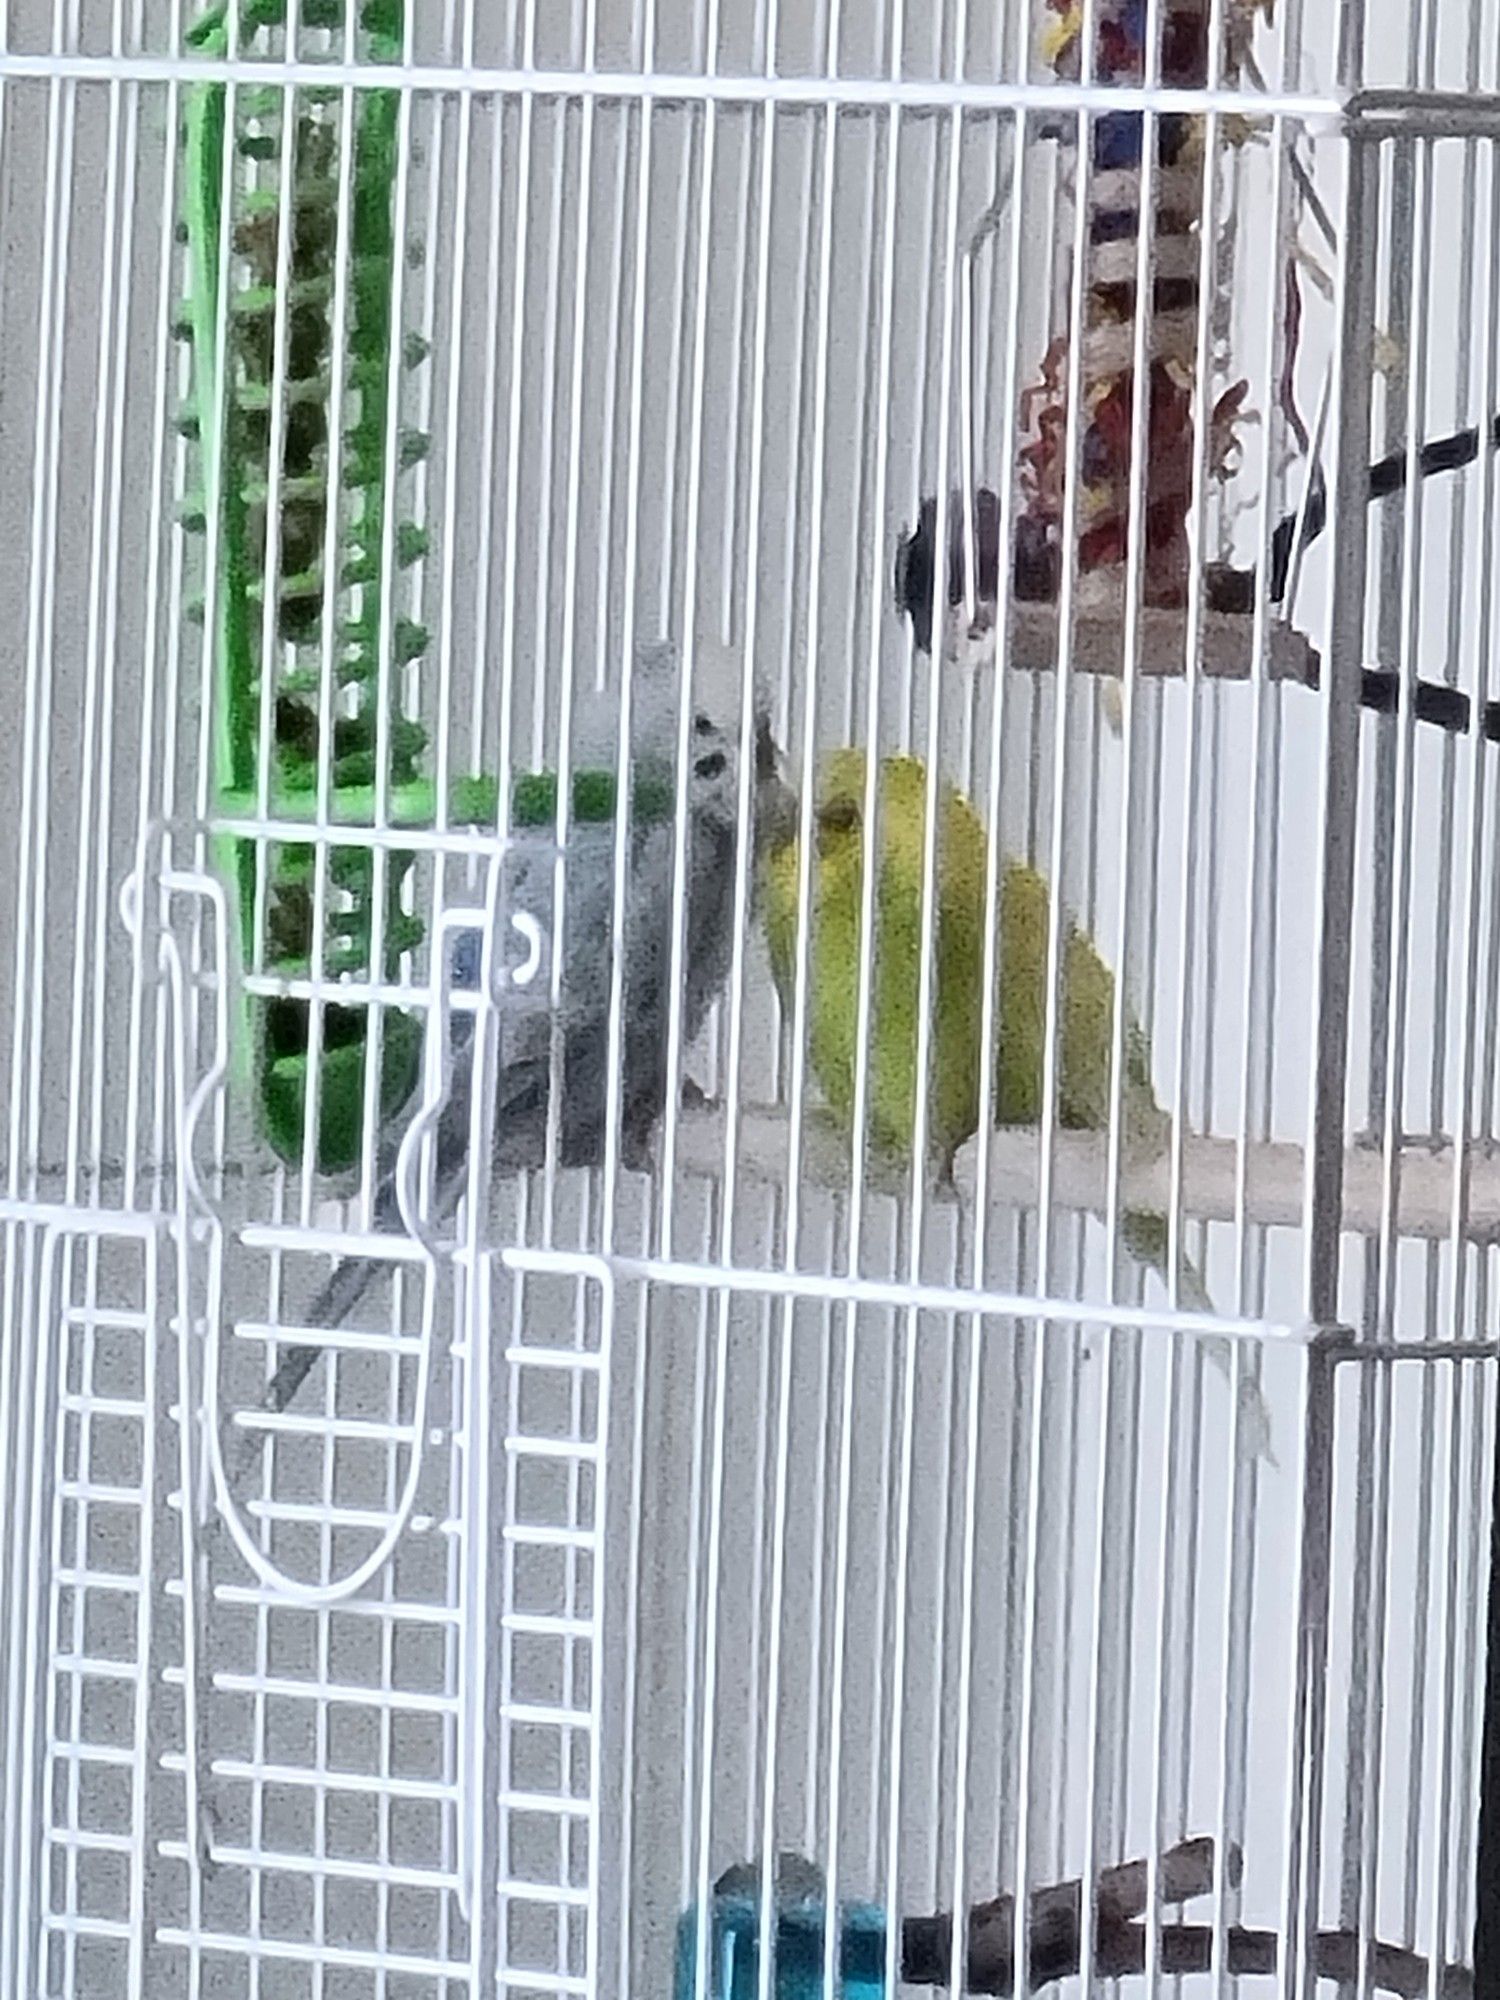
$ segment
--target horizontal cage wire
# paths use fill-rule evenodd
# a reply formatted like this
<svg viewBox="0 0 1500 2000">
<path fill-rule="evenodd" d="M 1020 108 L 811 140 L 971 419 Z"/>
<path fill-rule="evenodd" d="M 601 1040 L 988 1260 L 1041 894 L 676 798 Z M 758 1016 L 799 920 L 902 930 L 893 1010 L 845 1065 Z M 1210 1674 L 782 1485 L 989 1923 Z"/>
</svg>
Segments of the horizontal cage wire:
<svg viewBox="0 0 1500 2000">
<path fill-rule="evenodd" d="M 0 596 L 9 618 L 13 722 L 0 739 L 3 1289 L 0 1389 L 0 1997 L 619 1995 L 735 2000 L 1156 1986 L 1488 2000 L 1495 1987 L 1500 1678 L 1488 1689 L 1500 1183 L 1493 548 L 1500 411 L 1500 0 L 1028 0 L 1030 4 L 515 0 L 5 0 L 0 20 Z"/>
</svg>

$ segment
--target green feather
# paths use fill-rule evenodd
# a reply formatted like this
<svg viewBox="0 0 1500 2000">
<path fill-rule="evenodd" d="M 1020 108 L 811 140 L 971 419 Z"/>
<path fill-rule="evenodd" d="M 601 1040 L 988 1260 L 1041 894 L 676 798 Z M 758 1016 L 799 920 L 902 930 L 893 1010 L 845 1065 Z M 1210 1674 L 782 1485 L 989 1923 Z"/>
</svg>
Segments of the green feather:
<svg viewBox="0 0 1500 2000">
<path fill-rule="evenodd" d="M 849 1133 L 854 1115 L 865 856 L 872 846 L 876 857 L 867 1106 L 869 1143 L 887 1158 L 909 1165 L 916 1123 L 927 774 L 915 758 L 886 758 L 878 773 L 876 841 L 865 839 L 866 762 L 862 751 L 834 751 L 824 768 L 810 894 L 811 940 L 808 979 L 809 1059 L 835 1119 Z M 984 830 L 970 803 L 944 782 L 937 800 L 936 899 L 927 1107 L 929 1149 L 945 1169 L 979 1124 L 987 857 Z M 1044 877 L 1023 862 L 1006 863 L 1000 881 L 995 1066 L 996 1123 L 1038 1128 L 1043 1116 L 1050 897 Z M 1058 1122 L 1068 1130 L 1104 1132 L 1111 1116 L 1115 980 L 1087 935 L 1069 920 L 1063 930 L 1058 1050 Z M 794 837 L 765 858 L 762 905 L 773 976 L 788 1011 L 795 991 L 802 861 Z M 1170 1138 L 1170 1120 L 1154 1096 L 1150 1042 L 1137 1023 L 1127 1020 L 1124 1039 L 1123 1137 L 1130 1150 L 1159 1154 Z M 1129 1213 L 1122 1218 L 1121 1239 L 1127 1252 L 1167 1281 L 1168 1231 L 1160 1215 Z M 1242 1390 L 1242 1446 L 1275 1462 L 1264 1401 L 1248 1377 Z M 1177 1293 L 1183 1310 L 1213 1312 L 1199 1272 L 1180 1258 Z M 1214 1339 L 1207 1351 L 1228 1372 L 1228 1343 Z"/>
</svg>

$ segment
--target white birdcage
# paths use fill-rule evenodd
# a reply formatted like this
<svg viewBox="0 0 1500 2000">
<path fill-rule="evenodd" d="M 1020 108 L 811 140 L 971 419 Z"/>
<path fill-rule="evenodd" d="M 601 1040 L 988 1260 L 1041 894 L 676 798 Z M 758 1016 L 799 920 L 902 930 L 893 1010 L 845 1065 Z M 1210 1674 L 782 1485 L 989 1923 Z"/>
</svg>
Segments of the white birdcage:
<svg viewBox="0 0 1500 2000">
<path fill-rule="evenodd" d="M 1054 0 L 909 8 L 902 1 L 5 0 L 0 15 L 0 564 L 13 721 L 0 732 L 5 1153 L 0 1463 L 0 1996 L 667 1995 L 684 2000 L 1176 1981 L 1192 1996 L 1255 1976 L 1449 2000 L 1494 1985 L 1497 1702 L 1485 1703 L 1500 1208 L 1493 421 L 1500 406 L 1500 4 L 1495 0 Z M 987 832 L 985 978 L 1004 1013 L 1001 861 L 1030 861 L 1050 885 L 1033 1122 L 966 1138 L 947 1187 L 850 1137 L 816 1041 L 817 784 L 829 749 L 912 754 L 971 799 Z M 643 1164 L 619 1128 L 628 985 L 600 926 L 611 1127 L 596 1165 L 561 1164 L 566 911 L 590 867 L 633 879 L 606 802 L 641 792 L 621 717 L 641 637 L 672 639 L 686 671 L 671 742 L 680 789 L 700 700 L 728 701 L 746 811 L 759 684 L 798 795 L 803 930 L 783 1000 L 774 991 L 747 825 L 732 850 L 725 976 L 702 1035 L 682 1028 L 688 831 L 676 815 L 669 1088 Z M 1092 1118 L 1068 1110 L 1067 918 L 1121 975 L 1097 1017 L 1121 1071 L 1138 1018 L 1174 1136 L 1142 1148 L 1116 1088 Z M 425 1174 L 459 1078 L 486 1079 L 541 1047 L 551 1118 L 541 1165 L 477 1158 L 454 1214 Z M 1201 1267 L 1217 1309 L 1131 1265 L 1128 1216 L 1144 1208 Z M 331 1260 L 366 1251 L 386 1268 L 343 1325 L 308 1317 Z M 929 914 L 915 970 L 925 1066 L 941 942 Z M 299 1342 L 319 1356 L 294 1400 L 266 1409 L 266 1378 Z M 1029 1094 L 1001 1051 L 980 1065 L 991 1106 Z M 875 969 L 848 995 L 855 1046 L 873 1042 Z M 939 862 L 935 805 L 918 842 L 929 911 Z M 1255 1457 L 1251 1392 L 1265 1399 L 1274 1459 Z"/>
</svg>

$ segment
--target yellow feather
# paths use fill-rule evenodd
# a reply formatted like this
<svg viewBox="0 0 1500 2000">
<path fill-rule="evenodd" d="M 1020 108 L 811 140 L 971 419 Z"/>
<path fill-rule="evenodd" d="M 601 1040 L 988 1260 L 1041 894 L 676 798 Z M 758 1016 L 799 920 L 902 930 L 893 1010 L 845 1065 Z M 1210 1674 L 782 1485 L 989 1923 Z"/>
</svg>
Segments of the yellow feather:
<svg viewBox="0 0 1500 2000">
<path fill-rule="evenodd" d="M 910 757 L 887 758 L 876 776 L 876 841 L 866 842 L 866 759 L 852 747 L 834 752 L 823 768 L 809 896 L 811 927 L 808 977 L 809 1059 L 835 1117 L 848 1133 L 854 1120 L 865 856 L 872 845 L 876 856 L 867 1090 L 868 1133 L 873 1147 L 902 1163 L 910 1162 L 916 1124 L 922 951 L 931 923 L 922 895 L 928 782 L 923 764 Z M 985 832 L 971 804 L 944 781 L 937 794 L 936 899 L 926 1108 L 929 1148 L 946 1170 L 979 1123 L 987 860 Z M 1047 883 L 1035 869 L 1012 860 L 1002 870 L 994 1086 L 999 1124 L 1036 1127 L 1042 1119 L 1051 902 Z M 1062 934 L 1057 1117 L 1063 1127 L 1099 1132 L 1110 1118 L 1115 979 L 1086 934 L 1068 921 Z M 762 907 L 774 977 L 786 1007 L 791 1006 L 797 963 L 801 844 L 794 834 L 765 856 Z M 1170 1122 L 1154 1097 L 1149 1043 L 1135 1022 L 1126 1022 L 1123 1112 L 1126 1141 L 1158 1150 L 1167 1140 Z M 1129 1252 L 1165 1278 L 1170 1239 L 1162 1216 L 1130 1214 L 1122 1218 L 1122 1241 Z M 1241 1447 L 1274 1463 L 1268 1409 L 1253 1379 L 1241 1384 Z M 1180 1257 L 1177 1294 L 1185 1309 L 1213 1311 L 1198 1271 Z M 1230 1372 L 1228 1344 L 1215 1337 L 1206 1348 L 1221 1369 Z"/>
<path fill-rule="evenodd" d="M 884 1152 L 908 1161 L 915 1133 L 927 775 L 919 759 L 895 756 L 882 763 L 877 783 L 877 868 L 867 1096 L 870 1139 Z M 972 805 L 949 783 L 939 785 L 927 1132 L 933 1154 L 946 1161 L 978 1126 L 983 993 L 986 838 Z M 847 1131 L 853 1123 L 862 931 L 866 762 L 861 750 L 834 751 L 823 768 L 810 899 L 809 1058 L 830 1107 Z M 1010 862 L 1002 872 L 1000 895 L 1000 977 L 996 1024 L 996 1111 L 1001 1125 L 1036 1125 L 1041 1120 L 1050 898 L 1044 878 L 1021 862 Z M 1065 929 L 1059 1057 L 1059 1121 L 1068 1128 L 1100 1129 L 1108 1119 L 1114 978 L 1085 935 L 1070 923 Z M 788 1006 L 795 979 L 800 848 L 792 839 L 768 858 L 764 915 L 774 977 Z M 1132 1139 L 1158 1141 L 1162 1118 L 1151 1092 L 1149 1047 L 1133 1026 L 1127 1033 L 1126 1118 Z"/>
</svg>

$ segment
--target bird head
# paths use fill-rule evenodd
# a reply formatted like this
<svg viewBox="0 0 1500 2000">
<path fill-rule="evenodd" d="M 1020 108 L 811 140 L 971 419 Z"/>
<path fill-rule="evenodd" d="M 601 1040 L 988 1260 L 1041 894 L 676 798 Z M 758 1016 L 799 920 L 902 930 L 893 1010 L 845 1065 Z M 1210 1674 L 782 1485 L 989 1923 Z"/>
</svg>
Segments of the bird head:
<svg viewBox="0 0 1500 2000">
<path fill-rule="evenodd" d="M 686 803 L 692 825 L 711 836 L 733 838 L 738 832 L 743 686 L 742 654 L 712 638 L 702 638 L 694 649 L 697 700 L 691 719 Z M 769 695 L 757 676 L 754 686 L 753 838 L 756 861 L 797 837 L 798 797 L 786 775 L 784 759 L 772 731 Z M 675 766 L 677 677 L 681 658 L 674 642 L 663 640 L 637 647 L 638 716 L 648 717 L 660 746 L 655 750 L 666 768 Z"/>
<path fill-rule="evenodd" d="M 705 643 L 696 650 L 695 698 L 689 718 L 684 802 L 689 825 L 714 837 L 735 835 L 738 819 L 738 673 L 730 656 Z M 683 661 L 680 647 L 670 638 L 637 641 L 634 649 L 631 720 L 632 762 L 638 772 L 648 772 L 675 787 L 678 765 Z M 582 724 L 606 733 L 613 722 L 607 706 Z"/>
<path fill-rule="evenodd" d="M 705 706 L 694 711 L 688 791 L 689 808 L 697 825 L 718 833 L 734 835 L 738 830 L 741 725 L 738 717 L 726 724 L 717 720 Z M 795 838 L 798 819 L 798 796 L 785 775 L 784 760 L 772 734 L 769 715 L 758 699 L 755 719 L 752 814 L 754 852 L 758 857 Z"/>
<path fill-rule="evenodd" d="M 700 708 L 693 714 L 688 781 L 688 808 L 693 825 L 716 834 L 733 835 L 738 824 L 738 762 L 736 737 Z"/>
<path fill-rule="evenodd" d="M 815 822 L 817 849 L 823 865 L 856 865 L 862 853 L 868 767 L 864 751 L 853 746 L 832 751 L 825 763 Z M 920 857 L 925 821 L 927 776 L 923 762 L 907 755 L 883 758 L 878 775 L 883 852 L 913 846 Z"/>
</svg>

